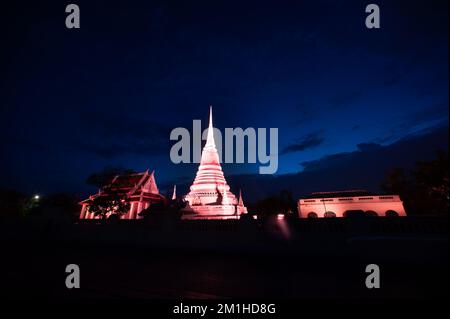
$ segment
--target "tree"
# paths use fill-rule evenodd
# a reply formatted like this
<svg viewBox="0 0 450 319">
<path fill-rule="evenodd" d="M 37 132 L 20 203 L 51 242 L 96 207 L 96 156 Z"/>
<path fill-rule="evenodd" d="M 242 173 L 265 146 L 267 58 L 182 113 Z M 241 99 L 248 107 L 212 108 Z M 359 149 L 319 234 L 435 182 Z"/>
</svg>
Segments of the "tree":
<svg viewBox="0 0 450 319">
<path fill-rule="evenodd" d="M 386 180 L 382 182 L 382 189 L 390 193 L 402 195 L 406 195 L 411 189 L 411 183 L 412 183 L 405 173 L 403 169 L 399 168 L 394 168 L 388 172 Z"/>
<path fill-rule="evenodd" d="M 15 218 L 26 217 L 44 217 L 54 219 L 74 219 L 78 218 L 79 212 L 79 199 L 74 195 L 66 193 L 59 193 L 42 196 L 31 196 L 12 190 L 4 189 L 0 189 L 0 211 L 2 212 L 1 217 Z"/>
<path fill-rule="evenodd" d="M 101 195 L 96 197 L 89 202 L 88 207 L 89 211 L 93 213 L 95 217 L 99 216 L 101 219 L 105 219 L 110 216 L 115 216 L 119 217 L 128 212 L 130 207 L 129 203 L 116 194 L 112 194 L 108 195 Z"/>
<path fill-rule="evenodd" d="M 416 169 L 412 173 L 415 178 L 418 187 L 422 188 L 424 192 L 426 192 L 429 198 L 437 200 L 443 203 L 445 202 L 448 209 L 449 199 L 449 162 L 447 153 L 440 151 L 437 155 L 437 159 L 429 162 L 418 162 Z"/>
<path fill-rule="evenodd" d="M 259 214 L 265 215 L 280 214 L 280 213 L 285 214 L 292 214 L 296 209 L 296 204 L 291 193 L 287 190 L 282 190 L 282 191 L 274 195 L 257 202 L 254 208 Z"/>
<path fill-rule="evenodd" d="M 80 207 L 79 203 L 80 199 L 76 196 L 72 194 L 68 193 L 57 193 L 53 194 L 49 194 L 48 196 L 44 196 L 41 200 L 41 204 L 40 206 L 43 212 L 43 216 L 54 219 L 65 219 L 74 220 L 78 219 L 79 215 Z"/>
<path fill-rule="evenodd" d="M 24 194 L 15 190 L 0 188 L 0 205 L 1 217 L 17 218 L 25 216 L 28 211 L 29 203 L 30 201 L 28 197 Z"/>
<path fill-rule="evenodd" d="M 444 214 L 448 212 L 449 204 L 449 190 L 448 167 L 449 163 L 447 153 L 443 152 L 438 152 L 437 159 L 430 161 L 422 161 L 417 163 L 414 169 L 407 173 L 398 168 L 391 170 L 388 174 L 387 179 L 383 182 L 382 187 L 386 192 L 399 195 L 404 202 L 405 208 L 409 215 L 438 214 Z"/>
<path fill-rule="evenodd" d="M 32 197 L 27 200 L 27 205 L 26 210 L 28 215 L 36 217 L 43 217 L 51 219 L 63 219 L 74 220 L 78 218 L 79 214 L 79 198 L 72 194 L 66 193 L 56 193 L 43 196 L 37 197 Z"/>
<path fill-rule="evenodd" d="M 139 216 L 142 216 L 144 219 L 151 220 L 166 218 L 177 219 L 181 218 L 182 213 L 182 209 L 186 207 L 187 203 L 179 199 L 169 200 L 151 204 L 148 208 L 139 213 Z"/>
<path fill-rule="evenodd" d="M 110 183 L 116 175 L 127 175 L 131 174 L 136 173 L 135 171 L 131 169 L 127 169 L 119 167 L 105 167 L 102 171 L 95 173 L 91 174 L 86 180 L 86 183 L 89 185 L 96 186 L 97 188 L 101 188 L 106 185 Z"/>
</svg>

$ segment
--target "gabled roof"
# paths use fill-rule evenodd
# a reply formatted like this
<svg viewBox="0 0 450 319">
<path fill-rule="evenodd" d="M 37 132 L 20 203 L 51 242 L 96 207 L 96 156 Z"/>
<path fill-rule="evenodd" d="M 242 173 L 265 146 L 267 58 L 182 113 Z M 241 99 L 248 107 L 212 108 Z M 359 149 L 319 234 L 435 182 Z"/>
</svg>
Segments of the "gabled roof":
<svg viewBox="0 0 450 319">
<path fill-rule="evenodd" d="M 107 196 L 113 194 L 122 196 L 128 198 L 131 196 L 140 194 L 141 192 L 147 195 L 153 194 L 161 196 L 158 189 L 153 172 L 149 174 L 148 169 L 146 172 L 140 173 L 129 174 L 119 175 L 115 176 L 111 182 L 100 189 L 98 194 L 90 196 L 90 197 L 82 202 L 82 203 L 92 199 L 99 196 Z"/>
<path fill-rule="evenodd" d="M 139 184 L 140 180 L 141 180 L 145 173 L 136 173 L 138 174 L 122 175 L 118 175 L 113 179 L 111 183 L 103 187 L 104 188 L 113 188 L 111 189 L 120 188 L 132 188 Z"/>
</svg>

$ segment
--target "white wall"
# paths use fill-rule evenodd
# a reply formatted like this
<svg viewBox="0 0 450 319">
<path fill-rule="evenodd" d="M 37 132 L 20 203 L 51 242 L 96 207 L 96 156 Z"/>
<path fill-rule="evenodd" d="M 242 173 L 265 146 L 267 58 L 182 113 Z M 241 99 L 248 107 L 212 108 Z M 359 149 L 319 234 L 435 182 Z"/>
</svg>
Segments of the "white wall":
<svg viewBox="0 0 450 319">
<path fill-rule="evenodd" d="M 392 210 L 398 213 L 399 216 L 406 216 L 403 204 L 398 195 L 384 195 L 382 196 L 364 196 L 350 197 L 328 198 L 321 198 L 301 199 L 298 201 L 299 217 L 302 218 L 307 218 L 309 213 L 312 212 L 316 213 L 320 217 L 324 217 L 325 212 L 334 212 L 337 217 L 344 217 L 345 211 L 350 210 L 374 211 L 379 216 L 385 216 L 388 210 Z"/>
</svg>

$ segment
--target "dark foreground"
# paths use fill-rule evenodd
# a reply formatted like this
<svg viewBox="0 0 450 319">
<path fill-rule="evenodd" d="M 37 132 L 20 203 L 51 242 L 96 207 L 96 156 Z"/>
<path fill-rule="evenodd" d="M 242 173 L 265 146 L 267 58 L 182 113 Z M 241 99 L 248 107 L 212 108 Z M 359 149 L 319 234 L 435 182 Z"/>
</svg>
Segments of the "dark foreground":
<svg viewBox="0 0 450 319">
<path fill-rule="evenodd" d="M 0 296 L 12 298 L 144 298 L 375 298 L 429 298 L 448 296 L 448 219 L 436 218 L 419 219 L 409 218 L 376 219 L 297 220 L 287 221 L 178 222 L 170 221 L 102 223 L 60 223 L 44 221 L 4 222 L 0 224 L 2 282 L 0 288 Z M 81 288 L 68 290 L 65 285 L 67 264 L 78 264 L 81 274 Z M 381 288 L 369 290 L 365 285 L 367 264 L 377 264 L 381 271 Z"/>
</svg>

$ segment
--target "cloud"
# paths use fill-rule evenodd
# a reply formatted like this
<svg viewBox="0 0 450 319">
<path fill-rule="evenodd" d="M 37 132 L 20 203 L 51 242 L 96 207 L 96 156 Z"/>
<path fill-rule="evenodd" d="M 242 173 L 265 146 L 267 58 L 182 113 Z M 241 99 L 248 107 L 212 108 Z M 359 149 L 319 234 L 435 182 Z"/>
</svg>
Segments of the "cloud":
<svg viewBox="0 0 450 319">
<path fill-rule="evenodd" d="M 448 118 L 449 115 L 448 102 L 440 102 L 411 113 L 401 119 L 399 123 L 394 126 L 383 136 L 375 140 L 376 143 L 392 143 L 406 137 L 416 135 L 423 135 L 429 133 L 429 132 L 441 127 L 448 126 L 449 121 Z"/>
<path fill-rule="evenodd" d="M 276 193 L 284 189 L 291 191 L 296 199 L 316 191 L 327 191 L 351 189 L 366 189 L 373 192 L 380 192 L 380 185 L 389 170 L 396 167 L 407 169 L 412 168 L 417 161 L 434 159 L 436 150 L 448 150 L 448 126 L 439 128 L 425 135 L 415 136 L 403 139 L 393 144 L 384 146 L 371 143 L 363 143 L 359 145 L 359 149 L 353 152 L 332 154 L 316 160 L 302 163 L 304 171 L 294 174 L 285 174 L 276 176 L 256 175 L 231 175 L 226 178 L 233 190 L 242 188 L 245 202 L 253 202 Z"/>
<path fill-rule="evenodd" d="M 416 125 L 421 124 L 425 122 L 433 122 L 437 120 L 448 120 L 449 114 L 449 107 L 448 102 L 439 102 L 423 108 L 423 109 L 417 111 L 408 116 L 407 124 L 412 125 Z"/>
<path fill-rule="evenodd" d="M 370 142 L 368 143 L 361 143 L 357 144 L 357 147 L 359 151 L 372 151 L 377 150 L 381 147 L 382 147 L 381 145 L 377 143 Z"/>
<path fill-rule="evenodd" d="M 304 168 L 304 172 L 328 169 L 335 169 L 347 172 L 349 175 L 361 169 L 362 174 L 368 176 L 383 167 L 394 166 L 405 166 L 404 163 L 414 163 L 415 159 L 418 159 L 427 154 L 431 154 L 440 149 L 448 149 L 448 126 L 436 129 L 423 135 L 409 136 L 402 139 L 392 144 L 383 146 L 379 144 L 370 142 L 357 144 L 358 150 L 351 152 L 339 153 L 326 156 L 317 160 L 302 162 L 301 164 Z"/>
<path fill-rule="evenodd" d="M 321 136 L 321 132 L 316 132 L 308 135 L 299 140 L 295 143 L 287 146 L 281 151 L 281 155 L 296 152 L 303 151 L 309 149 L 315 148 L 323 143 L 325 139 Z"/>
</svg>

